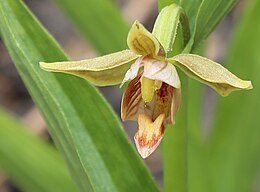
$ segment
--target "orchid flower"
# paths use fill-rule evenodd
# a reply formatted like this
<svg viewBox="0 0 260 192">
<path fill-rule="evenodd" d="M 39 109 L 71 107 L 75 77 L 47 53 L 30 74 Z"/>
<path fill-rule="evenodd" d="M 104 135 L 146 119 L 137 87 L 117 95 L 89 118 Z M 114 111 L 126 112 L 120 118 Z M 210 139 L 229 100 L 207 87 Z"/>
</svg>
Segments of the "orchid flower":
<svg viewBox="0 0 260 192">
<path fill-rule="evenodd" d="M 192 54 L 181 54 L 171 57 L 167 57 L 167 52 L 156 36 L 148 31 L 141 23 L 135 21 L 128 34 L 127 41 L 129 49 L 96 58 L 78 61 L 46 63 L 42 62 L 40 64 L 41 68 L 47 71 L 67 73 L 81 77 L 86 79 L 96 86 L 104 86 L 120 84 L 122 86 L 125 82 L 130 81 L 122 97 L 121 110 L 121 116 L 123 121 L 128 120 L 138 121 L 138 129 L 134 137 L 135 143 L 138 151 L 143 158 L 148 157 L 159 145 L 164 135 L 167 124 L 175 124 L 175 117 L 181 102 L 181 83 L 175 67 L 176 66 L 190 77 L 210 86 L 217 91 L 220 95 L 225 96 L 233 91 L 243 89 L 252 89 L 251 82 L 242 80 L 230 72 L 221 65 L 214 62 L 206 58 Z"/>
</svg>

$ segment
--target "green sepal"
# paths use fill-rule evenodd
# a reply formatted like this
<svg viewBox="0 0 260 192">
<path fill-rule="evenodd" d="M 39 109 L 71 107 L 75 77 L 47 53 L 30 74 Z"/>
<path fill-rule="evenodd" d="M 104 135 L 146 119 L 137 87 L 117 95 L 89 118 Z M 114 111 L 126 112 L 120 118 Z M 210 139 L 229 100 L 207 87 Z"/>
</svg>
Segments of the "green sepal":
<svg viewBox="0 0 260 192">
<path fill-rule="evenodd" d="M 148 55 L 153 57 L 160 56 L 165 56 L 165 52 L 162 46 L 156 37 L 147 30 L 139 21 L 135 21 L 130 30 L 128 34 L 127 41 L 128 47 L 135 53 L 139 55 L 144 55 L 142 56 Z"/>
<path fill-rule="evenodd" d="M 246 81 L 239 78 L 233 74 L 221 65 L 206 58 L 197 55 L 191 54 L 181 54 L 167 59 L 167 61 L 175 65 L 185 72 L 188 76 L 201 82 L 202 83 L 206 84 L 216 90 L 220 95 L 225 96 L 229 95 L 233 91 L 243 89 L 253 89 L 251 81 Z"/>
<path fill-rule="evenodd" d="M 125 50 L 118 52 L 99 57 L 95 58 L 78 61 L 70 61 L 60 62 L 48 63 L 40 62 L 40 67 L 47 71 L 56 72 L 60 72 L 75 75 L 88 80 L 94 85 L 103 86 L 120 84 L 122 81 L 126 72 L 130 67 L 133 62 L 139 57 L 130 50 Z"/>
</svg>

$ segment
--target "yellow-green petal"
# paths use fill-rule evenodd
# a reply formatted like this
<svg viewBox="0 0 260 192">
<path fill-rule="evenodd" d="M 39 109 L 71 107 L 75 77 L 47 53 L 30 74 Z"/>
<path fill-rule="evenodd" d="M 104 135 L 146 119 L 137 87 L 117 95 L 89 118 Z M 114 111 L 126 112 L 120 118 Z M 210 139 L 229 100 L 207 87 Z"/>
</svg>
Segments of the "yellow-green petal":
<svg viewBox="0 0 260 192">
<path fill-rule="evenodd" d="M 159 42 L 154 35 L 149 32 L 142 24 L 137 21 L 135 21 L 130 30 L 128 34 L 127 43 L 130 49 L 131 50 L 137 54 L 145 56 L 146 55 L 150 55 L 155 56 L 159 55 L 160 56 L 165 56 L 165 52 L 163 48 Z"/>
<path fill-rule="evenodd" d="M 217 91 L 220 95 L 225 96 L 229 95 L 233 91 L 243 89 L 253 89 L 251 81 L 246 81 L 239 78 L 233 74 L 221 65 L 206 58 L 197 55 L 191 54 L 180 54 L 168 59 L 167 60 L 181 69 L 189 76 L 199 81 L 208 85 Z"/>
<path fill-rule="evenodd" d="M 126 72 L 130 67 L 133 62 L 139 57 L 130 50 L 125 50 L 123 51 L 114 53 L 99 57 L 91 59 L 84 60 L 78 61 L 72 61 L 60 62 L 48 63 L 40 62 L 40 67 L 47 71 L 56 72 L 60 72 L 74 75 L 86 79 L 95 85 L 102 86 L 120 84 L 123 79 Z"/>
</svg>

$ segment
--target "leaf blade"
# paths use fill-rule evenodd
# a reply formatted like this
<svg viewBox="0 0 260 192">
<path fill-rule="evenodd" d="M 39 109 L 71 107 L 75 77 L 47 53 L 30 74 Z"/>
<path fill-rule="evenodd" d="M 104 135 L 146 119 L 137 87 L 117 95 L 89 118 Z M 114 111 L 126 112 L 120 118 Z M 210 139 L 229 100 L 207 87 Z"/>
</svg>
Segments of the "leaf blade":
<svg viewBox="0 0 260 192">
<path fill-rule="evenodd" d="M 195 23 L 195 27 L 193 35 L 193 38 L 191 42 L 192 44 L 191 50 L 194 51 L 197 49 L 203 40 L 205 40 L 216 27 L 223 19 L 226 15 L 233 7 L 238 1 L 239 0 L 203 0 L 198 10 L 196 19 Z"/>
<path fill-rule="evenodd" d="M 0 165 L 16 184 L 26 191 L 38 191 L 43 192 L 54 191 L 64 191 L 66 192 L 75 191 L 75 186 L 71 179 L 71 178 L 63 161 L 58 153 L 54 148 L 26 132 L 24 127 L 13 118 L 9 116 L 1 108 L 0 113 Z"/>
<path fill-rule="evenodd" d="M 66 56 L 52 38 L 46 32 L 35 19 L 21 1 L 12 0 L 0 1 L 0 12 L 1 34 L 21 76 L 29 90 L 34 100 L 40 109 L 48 123 L 50 132 L 58 148 L 63 154 L 80 191 L 131 191 L 138 188 L 145 191 L 158 191 L 158 190 L 153 180 L 129 143 L 117 119 L 108 105 L 94 87 L 85 81 L 76 77 L 69 76 L 61 74 L 52 74 L 42 71 L 38 66 L 39 61 L 44 61 L 67 60 Z"/>
<path fill-rule="evenodd" d="M 247 75 L 255 85 L 253 90 L 249 92 L 243 92 L 218 101 L 218 106 L 216 116 L 214 122 L 214 131 L 212 135 L 212 141 L 209 150 L 211 151 L 209 165 L 211 163 L 210 170 L 215 172 L 213 179 L 213 185 L 216 189 L 216 191 L 221 190 L 233 192 L 238 191 L 244 192 L 255 191 L 255 184 L 260 165 L 259 146 L 260 145 L 258 137 L 260 133 L 259 130 L 259 124 L 260 122 L 258 116 L 260 107 L 258 101 L 260 89 L 259 88 L 260 83 L 258 73 L 260 70 L 259 64 L 260 56 L 259 58 L 260 40 L 259 36 L 260 30 L 260 19 L 259 14 L 260 2 L 256 0 L 250 1 L 243 17 L 240 21 L 234 34 L 228 56 L 226 60 L 226 64 L 239 74 Z M 221 173 L 222 177 L 218 177 Z"/>
</svg>

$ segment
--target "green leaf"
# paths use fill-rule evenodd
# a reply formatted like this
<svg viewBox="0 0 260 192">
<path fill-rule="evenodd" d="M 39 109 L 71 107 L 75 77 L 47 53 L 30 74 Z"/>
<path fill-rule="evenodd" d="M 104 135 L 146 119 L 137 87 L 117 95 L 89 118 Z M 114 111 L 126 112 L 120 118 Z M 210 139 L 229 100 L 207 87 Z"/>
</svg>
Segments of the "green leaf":
<svg viewBox="0 0 260 192">
<path fill-rule="evenodd" d="M 73 22 L 92 45 L 95 48 L 102 54 L 105 54 L 121 50 L 126 48 L 126 39 L 129 28 L 127 24 L 124 20 L 119 10 L 111 0 L 59 0 L 55 0 L 59 6 L 63 9 L 66 14 Z"/>
<path fill-rule="evenodd" d="M 147 170 L 129 142 L 120 125 L 118 120 L 106 102 L 96 89 L 86 81 L 77 77 L 70 76 L 62 74 L 54 74 L 46 72 L 40 69 L 39 65 L 39 61 L 49 62 L 67 60 L 66 56 L 55 42 L 32 15 L 20 0 L 6 0 L 0 2 L 0 26 L 2 37 L 15 64 L 31 95 L 41 111 L 48 124 L 50 132 L 58 148 L 62 153 L 68 164 L 73 177 L 80 191 L 159 191 Z"/>
<path fill-rule="evenodd" d="M 164 170 L 164 191 L 167 192 L 175 191 L 188 192 L 188 172 L 187 168 L 188 162 L 187 143 L 188 139 L 187 134 L 187 103 L 187 99 L 188 79 L 181 72 L 180 77 L 182 81 L 182 100 L 186 101 L 181 103 L 181 107 L 177 114 L 176 119 L 176 124 L 167 126 L 167 127 L 163 142 L 163 147 L 164 154 L 163 152 L 164 164 L 163 162 Z"/>
<path fill-rule="evenodd" d="M 196 23 L 196 19 L 198 12 L 199 9 L 203 0 L 192 0 L 194 1 L 186 0 L 181 0 L 180 2 L 180 6 L 182 6 L 186 13 L 189 20 L 190 28 L 191 32 L 195 31 L 194 30 L 194 29 Z"/>
<path fill-rule="evenodd" d="M 226 15 L 238 1 L 239 0 L 203 0 L 199 8 L 197 13 L 197 17 L 195 23 L 195 28 L 193 34 L 193 38 L 190 43 L 192 44 L 191 50 L 193 51 L 198 48 L 198 47 L 202 42 L 202 41 L 206 39 L 210 34 L 222 20 Z"/>
<path fill-rule="evenodd" d="M 208 192 L 213 190 L 209 190 L 208 173 L 207 166 L 206 168 L 207 159 L 205 155 L 205 146 L 203 145 L 202 134 L 202 113 L 203 93 L 202 84 L 189 78 L 189 86 L 188 113 L 187 124 L 188 128 L 188 184 L 189 182 L 188 189 L 189 192 Z"/>
<path fill-rule="evenodd" d="M 213 179 L 213 184 L 215 191 L 244 192 L 257 191 L 256 186 L 260 165 L 260 141 L 259 139 L 260 131 L 259 127 L 260 123 L 259 112 L 260 114 L 260 104 L 259 100 L 260 90 L 260 77 L 259 79 L 260 67 L 259 63 L 260 59 L 259 49 L 260 51 L 260 13 L 259 15 L 260 4 L 260 0 L 251 0 L 249 3 L 243 18 L 239 22 L 239 26 L 233 35 L 233 39 L 228 56 L 225 64 L 235 72 L 252 80 L 254 87 L 253 91 L 240 92 L 232 95 L 224 99 L 219 99 L 212 140 L 209 150 L 210 159 L 209 164 Z"/>
<path fill-rule="evenodd" d="M 62 191 L 65 192 L 71 192 L 76 190 L 75 186 L 71 179 L 64 162 L 58 153 L 54 148 L 26 132 L 24 127 L 12 117 L 7 115 L 7 113 L 0 109 L 0 166 L 19 187 L 25 191 L 52 192 Z"/>
</svg>

